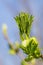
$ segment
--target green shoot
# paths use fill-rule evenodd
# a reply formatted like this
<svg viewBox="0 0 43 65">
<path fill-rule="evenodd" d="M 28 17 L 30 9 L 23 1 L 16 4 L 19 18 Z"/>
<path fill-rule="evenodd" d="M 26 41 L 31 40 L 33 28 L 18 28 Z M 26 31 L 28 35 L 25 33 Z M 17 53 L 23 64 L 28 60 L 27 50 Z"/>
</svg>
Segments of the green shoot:
<svg viewBox="0 0 43 65">
<path fill-rule="evenodd" d="M 14 18 L 16 21 L 16 22 L 18 25 L 20 33 L 20 36 L 22 40 L 27 39 L 25 38 L 30 36 L 30 32 L 33 20 L 33 16 L 27 13 L 21 12 L 19 15 Z"/>
</svg>

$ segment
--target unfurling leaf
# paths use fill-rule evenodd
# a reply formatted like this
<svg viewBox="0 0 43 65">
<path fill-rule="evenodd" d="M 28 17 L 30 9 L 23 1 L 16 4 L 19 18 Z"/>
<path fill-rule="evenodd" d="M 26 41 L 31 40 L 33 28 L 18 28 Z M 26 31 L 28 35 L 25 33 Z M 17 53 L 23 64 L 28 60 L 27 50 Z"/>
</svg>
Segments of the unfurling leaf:
<svg viewBox="0 0 43 65">
<path fill-rule="evenodd" d="M 21 12 L 19 15 L 14 18 L 16 21 L 16 22 L 18 25 L 20 33 L 20 36 L 22 40 L 26 39 L 26 35 L 28 38 L 30 34 L 31 27 L 33 20 L 33 16 L 27 13 Z"/>
</svg>

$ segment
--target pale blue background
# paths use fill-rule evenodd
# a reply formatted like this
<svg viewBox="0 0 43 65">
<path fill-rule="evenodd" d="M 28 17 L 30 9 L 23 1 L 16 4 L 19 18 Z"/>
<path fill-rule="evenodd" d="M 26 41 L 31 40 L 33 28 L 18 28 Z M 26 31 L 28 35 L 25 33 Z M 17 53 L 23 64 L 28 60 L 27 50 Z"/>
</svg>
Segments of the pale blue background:
<svg viewBox="0 0 43 65">
<path fill-rule="evenodd" d="M 8 25 L 8 34 L 11 41 L 13 42 L 17 40 L 18 41 L 20 41 L 19 35 L 19 31 L 15 21 L 13 18 L 15 16 L 20 12 L 23 11 L 28 12 L 32 14 L 33 14 L 34 17 L 35 15 L 34 20 L 31 32 L 31 36 L 36 36 L 39 41 L 40 47 L 43 47 L 43 0 L 0 0 L 0 63 L 2 60 L 2 65 L 20 65 L 20 63 L 21 59 L 17 56 L 12 56 L 8 54 L 8 50 L 9 50 L 7 41 L 4 39 L 2 32 L 2 24 L 4 23 Z M 41 65 L 42 65 L 42 64 L 41 63 Z"/>
</svg>

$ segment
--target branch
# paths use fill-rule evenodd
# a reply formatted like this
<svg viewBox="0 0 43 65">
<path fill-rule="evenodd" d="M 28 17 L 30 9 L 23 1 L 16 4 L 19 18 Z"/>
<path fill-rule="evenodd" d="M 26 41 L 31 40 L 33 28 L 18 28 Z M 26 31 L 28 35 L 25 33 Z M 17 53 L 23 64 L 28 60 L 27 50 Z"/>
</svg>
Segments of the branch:
<svg viewBox="0 0 43 65">
<path fill-rule="evenodd" d="M 43 59 L 43 55 L 39 56 Z"/>
</svg>

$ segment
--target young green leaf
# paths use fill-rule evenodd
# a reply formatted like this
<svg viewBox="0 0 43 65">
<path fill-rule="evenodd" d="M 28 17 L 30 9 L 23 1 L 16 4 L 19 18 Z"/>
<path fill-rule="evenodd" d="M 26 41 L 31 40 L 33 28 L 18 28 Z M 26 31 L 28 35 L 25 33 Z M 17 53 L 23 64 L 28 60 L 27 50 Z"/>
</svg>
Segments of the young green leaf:
<svg viewBox="0 0 43 65">
<path fill-rule="evenodd" d="M 21 39 L 24 40 L 26 38 L 26 34 L 28 38 L 30 34 L 31 27 L 33 20 L 33 16 L 27 13 L 21 12 L 19 15 L 14 18 L 16 20 L 16 24 L 17 23 L 19 28 L 20 34 Z"/>
</svg>

